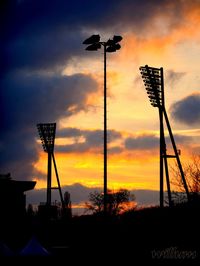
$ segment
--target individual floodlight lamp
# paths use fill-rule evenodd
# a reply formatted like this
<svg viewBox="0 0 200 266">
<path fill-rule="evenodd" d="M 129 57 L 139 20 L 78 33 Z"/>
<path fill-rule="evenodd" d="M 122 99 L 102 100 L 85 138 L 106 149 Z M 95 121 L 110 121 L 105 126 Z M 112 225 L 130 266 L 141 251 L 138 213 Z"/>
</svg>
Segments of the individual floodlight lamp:
<svg viewBox="0 0 200 266">
<path fill-rule="evenodd" d="M 91 36 L 84 41 L 83 44 L 91 44 L 98 43 L 100 40 L 100 35 L 93 35 Z"/>
</svg>

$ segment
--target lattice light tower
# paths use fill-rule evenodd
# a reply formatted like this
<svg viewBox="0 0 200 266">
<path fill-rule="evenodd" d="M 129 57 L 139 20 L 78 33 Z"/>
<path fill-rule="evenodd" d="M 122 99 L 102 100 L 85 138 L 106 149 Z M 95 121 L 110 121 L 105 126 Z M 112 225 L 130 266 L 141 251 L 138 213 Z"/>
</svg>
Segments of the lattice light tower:
<svg viewBox="0 0 200 266">
<path fill-rule="evenodd" d="M 185 178 L 181 163 L 179 156 L 179 152 L 177 149 L 176 145 L 168 117 L 165 107 L 164 88 L 164 81 L 163 68 L 156 68 L 146 65 L 139 68 L 141 73 L 142 77 L 150 102 L 153 107 L 157 107 L 159 111 L 160 129 L 160 207 L 164 206 L 163 186 L 164 180 L 163 181 L 164 173 L 164 167 L 165 171 L 166 180 L 168 195 L 169 202 L 169 206 L 173 206 L 173 202 L 171 196 L 170 184 L 168 167 L 168 163 L 167 158 L 175 158 L 179 169 L 182 180 L 183 185 L 188 199 L 189 201 L 189 193 L 187 184 Z M 164 118 L 166 123 L 166 124 L 171 142 L 174 151 L 174 155 L 168 155 L 167 153 L 165 137 Z"/>
<path fill-rule="evenodd" d="M 41 124 L 37 124 L 37 127 L 40 138 L 42 143 L 43 149 L 48 155 L 47 177 L 47 196 L 46 205 L 50 207 L 51 205 L 51 190 L 54 189 L 58 189 L 59 191 L 62 207 L 64 210 L 64 206 L 65 206 L 62 193 L 58 174 L 55 158 L 54 153 L 54 147 L 55 137 L 56 127 L 56 123 L 39 123 Z M 52 158 L 55 171 L 58 186 L 56 187 L 52 187 Z"/>
</svg>

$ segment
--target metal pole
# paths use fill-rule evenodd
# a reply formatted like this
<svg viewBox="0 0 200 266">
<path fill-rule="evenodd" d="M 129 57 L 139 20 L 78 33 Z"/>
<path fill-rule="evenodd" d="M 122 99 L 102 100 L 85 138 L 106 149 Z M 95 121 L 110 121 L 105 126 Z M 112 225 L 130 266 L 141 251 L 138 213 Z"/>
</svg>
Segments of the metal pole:
<svg viewBox="0 0 200 266">
<path fill-rule="evenodd" d="M 165 169 L 166 181 L 167 187 L 168 197 L 169 203 L 169 207 L 172 207 L 173 205 L 171 194 L 170 182 L 169 175 L 168 166 L 167 159 L 166 146 L 164 134 L 164 127 L 163 129 L 163 156 Z"/>
<path fill-rule="evenodd" d="M 163 111 L 165 108 L 165 102 L 164 85 L 164 78 L 163 69 L 161 66 L 160 70 L 161 82 L 161 93 L 162 107 L 159 108 L 161 108 L 162 116 L 162 140 L 163 138 L 162 147 L 162 157 L 164 161 L 165 170 L 166 180 L 168 194 L 169 204 L 170 208 L 172 206 L 172 202 L 171 193 L 170 184 L 169 175 L 167 159 L 166 149 L 165 136 L 164 132 L 163 117 Z"/>
<path fill-rule="evenodd" d="M 188 188 L 185 178 L 184 174 L 180 160 L 179 156 L 175 142 L 172 132 L 168 117 L 166 111 L 164 107 L 164 114 L 166 122 L 167 127 L 169 132 L 170 137 L 174 151 L 177 161 L 181 176 L 183 183 L 183 185 L 185 189 L 188 201 L 190 200 L 190 197 Z"/>
<path fill-rule="evenodd" d="M 162 108 L 159 108 L 159 112 L 160 126 L 160 207 L 162 208 L 164 206 L 163 185 L 163 113 L 161 109 Z"/>
<path fill-rule="evenodd" d="M 160 207 L 162 208 L 164 205 L 164 183 L 163 176 L 164 178 L 163 167 L 163 157 L 164 153 L 163 152 L 165 148 L 164 130 L 163 121 L 163 112 L 162 105 L 163 107 L 164 105 L 164 87 L 163 72 L 163 68 L 160 68 L 161 84 L 161 101 L 162 107 L 161 105 L 159 108 L 160 127 Z"/>
<path fill-rule="evenodd" d="M 47 177 L 47 200 L 46 204 L 49 206 L 51 206 L 51 171 L 52 173 L 51 168 L 52 170 L 51 163 L 51 152 L 48 152 L 48 162 Z"/>
<path fill-rule="evenodd" d="M 102 45 L 104 46 L 104 213 L 107 213 L 107 95 L 106 72 L 106 44 Z"/>
<path fill-rule="evenodd" d="M 63 210 L 65 206 L 64 204 L 64 201 L 61 189 L 59 178 L 56 164 L 54 153 L 52 153 L 53 162 L 56 176 L 58 187 L 59 192 L 62 206 Z"/>
<path fill-rule="evenodd" d="M 168 165 L 167 163 L 166 150 L 164 156 L 163 154 L 164 159 L 165 169 L 166 179 L 167 187 L 168 197 L 169 203 L 169 207 L 172 207 L 173 205 L 171 194 L 170 182 L 169 177 Z"/>
<path fill-rule="evenodd" d="M 163 160 L 164 162 L 165 169 L 166 181 L 168 194 L 169 204 L 170 208 L 172 206 L 172 202 L 171 193 L 170 185 L 169 174 L 167 161 L 166 146 L 164 133 L 163 118 L 163 113 L 161 109 L 161 121 L 160 128 L 161 132 L 160 136 L 161 140 L 161 145 L 160 150 L 161 148 L 162 166 L 160 167 L 162 167 L 161 171 L 160 171 L 162 175 L 160 178 L 161 182 L 160 187 L 160 197 L 161 201 L 160 206 L 163 207 L 164 203 L 163 204 L 164 198 L 164 191 L 163 193 L 164 185 L 164 177 L 163 164 Z"/>
</svg>

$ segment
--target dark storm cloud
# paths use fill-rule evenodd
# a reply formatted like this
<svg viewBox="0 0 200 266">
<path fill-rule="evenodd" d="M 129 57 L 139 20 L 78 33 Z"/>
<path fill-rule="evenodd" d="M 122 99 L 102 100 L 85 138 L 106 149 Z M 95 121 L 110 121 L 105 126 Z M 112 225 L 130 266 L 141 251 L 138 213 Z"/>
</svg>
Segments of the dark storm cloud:
<svg viewBox="0 0 200 266">
<path fill-rule="evenodd" d="M 158 150 L 159 146 L 159 137 L 158 137 L 154 135 L 143 135 L 145 136 L 130 137 L 125 140 L 125 148 L 129 150 L 151 150 L 157 148 Z M 174 134 L 174 138 L 177 144 L 183 144 L 185 145 L 191 143 L 191 141 L 194 139 L 190 136 L 186 136 L 182 135 Z M 166 143 L 167 145 L 171 145 L 171 141 L 169 137 L 167 136 L 165 137 Z"/>
<path fill-rule="evenodd" d="M 77 153 L 82 153 L 90 151 L 91 152 L 102 152 L 103 148 L 103 130 L 83 130 L 76 128 L 65 128 L 57 131 L 56 138 L 73 138 L 73 144 L 58 145 L 54 148 L 59 152 L 70 153 L 76 152 Z M 107 142 L 112 144 L 116 140 L 120 140 L 122 143 L 119 145 L 108 147 L 109 154 L 118 154 L 123 152 L 127 150 L 146 150 L 146 151 L 159 148 L 159 137 L 151 134 L 125 138 L 123 136 L 120 132 L 113 130 L 108 130 L 109 141 Z M 188 136 L 178 134 L 174 134 L 174 137 L 177 144 L 182 145 L 182 144 L 187 145 L 191 143 L 194 137 Z M 169 136 L 165 136 L 166 144 L 171 146 L 171 141 Z"/>
<path fill-rule="evenodd" d="M 75 55 L 82 55 L 84 48 L 82 44 L 83 40 L 87 37 L 83 33 L 83 29 L 88 28 L 104 27 L 109 24 L 106 19 L 111 11 L 113 1 L 100 1 L 93 3 L 90 1 L 64 1 L 66 0 L 52 1 L 27 0 L 23 1 L 8 1 L 6 12 L 7 16 L 4 14 L 3 47 L 4 61 L 6 69 L 21 68 L 38 70 L 39 69 L 54 69 L 67 63 L 67 61 Z"/>
<path fill-rule="evenodd" d="M 65 34 L 60 34 L 57 32 L 43 33 L 45 34 L 40 33 L 34 37 L 34 34 L 28 37 L 21 36 L 20 39 L 13 40 L 13 42 L 8 44 L 6 48 L 7 52 L 7 59 L 11 68 L 24 68 L 30 70 L 37 70 L 41 69 L 46 70 L 51 69 L 59 69 L 64 66 L 73 55 L 77 55 L 82 53 L 83 48 L 79 46 L 83 38 L 79 32 L 70 32 L 66 31 Z"/>
<path fill-rule="evenodd" d="M 193 142 L 194 137 L 192 136 L 188 136 L 184 135 L 174 134 L 174 137 L 176 144 L 181 145 L 183 145 L 184 143 L 185 146 Z M 167 145 L 172 143 L 171 142 L 171 141 L 169 136 L 167 136 L 166 139 L 166 143 Z"/>
<path fill-rule="evenodd" d="M 143 37 L 152 33 L 149 29 L 150 25 L 160 26 L 155 19 L 158 16 L 165 10 L 165 17 L 162 19 L 167 19 L 169 31 L 184 21 L 184 10 L 186 10 L 186 6 L 185 2 L 180 0 L 171 2 L 170 5 L 168 0 L 163 0 L 158 4 L 156 0 L 151 1 L 143 0 L 128 0 L 124 1 L 106 0 L 99 1 L 81 0 L 69 1 L 61 0 L 57 1 L 39 0 L 26 0 L 24 1 L 8 1 L 7 9 L 4 11 L 3 44 L 4 60 L 8 68 L 15 68 L 42 69 L 53 68 L 64 65 L 71 57 L 79 55 L 84 56 L 82 42 L 87 37 L 85 31 L 104 31 L 117 34 L 120 34 L 128 29 L 133 32 Z M 187 11 L 191 7 L 198 3 L 198 1 L 194 1 L 187 7 Z"/>
<path fill-rule="evenodd" d="M 60 129 L 58 132 L 57 137 L 68 138 L 74 138 L 74 142 L 73 144 L 61 145 L 57 146 L 56 149 L 59 152 L 79 152 L 77 153 L 92 151 L 96 151 L 100 152 L 103 148 L 103 140 L 104 134 L 103 130 L 82 130 L 75 128 L 63 128 L 65 129 Z M 107 135 L 108 133 L 108 143 L 113 141 L 122 137 L 120 132 L 118 132 L 114 130 L 108 130 Z M 79 138 L 82 138 L 81 143 Z"/>
<path fill-rule="evenodd" d="M 35 140 L 37 135 L 36 125 L 37 123 L 56 122 L 59 118 L 69 116 L 87 108 L 86 100 L 89 93 L 95 92 L 97 85 L 90 77 L 79 74 L 71 76 L 47 75 L 24 75 L 17 73 L 19 74 L 8 74 L 2 82 L 1 96 L 2 96 L 0 105 L 4 107 L 4 117 L 1 117 L 0 148 L 1 155 L 0 160 L 1 172 L 12 172 L 14 177 L 24 179 L 37 174 L 33 166 L 33 165 L 38 159 L 38 146 Z"/>
<path fill-rule="evenodd" d="M 12 128 L 12 132 L 5 132 L 1 131 L 0 136 L 0 154 L 1 152 L 0 161 L 0 165 L 1 173 L 10 173 L 14 180 L 15 179 L 25 180 L 26 179 L 33 178 L 33 176 L 38 176 L 38 173 L 40 178 L 43 178 L 43 174 L 38 172 L 32 165 L 38 160 L 37 145 L 34 140 L 34 130 L 23 129 L 19 130 L 19 129 Z"/>
<path fill-rule="evenodd" d="M 2 80 L 2 96 L 6 121 L 4 121 L 4 126 L 9 128 L 14 122 L 15 127 L 20 127 L 30 125 L 37 122 L 42 121 L 56 120 L 57 119 L 64 116 L 68 116 L 79 111 L 87 108 L 86 103 L 87 95 L 90 93 L 95 92 L 97 86 L 96 82 L 89 77 L 81 74 L 77 74 L 72 76 L 49 75 L 29 74 L 18 74 L 10 74 L 6 76 L 4 80 Z M 73 106 L 73 110 L 69 108 Z"/>
<path fill-rule="evenodd" d="M 119 154 L 123 152 L 124 151 L 124 147 L 120 146 L 116 146 L 112 147 L 109 147 L 108 149 L 108 153 L 111 154 Z"/>
<path fill-rule="evenodd" d="M 200 95 L 199 93 L 195 93 L 195 94 L 190 95 L 183 99 L 174 103 L 171 107 L 170 111 L 172 116 L 175 120 L 188 125 L 198 125 L 200 122 Z"/>
<path fill-rule="evenodd" d="M 63 128 L 59 130 L 58 130 L 56 134 L 56 137 L 59 138 L 67 138 L 76 137 L 80 137 L 82 135 L 82 131 L 80 129 L 76 128 Z"/>
<path fill-rule="evenodd" d="M 143 135 L 145 136 L 130 137 L 125 140 L 125 148 L 129 150 L 145 150 L 152 149 L 156 148 L 159 144 L 159 138 L 154 135 Z"/>
</svg>

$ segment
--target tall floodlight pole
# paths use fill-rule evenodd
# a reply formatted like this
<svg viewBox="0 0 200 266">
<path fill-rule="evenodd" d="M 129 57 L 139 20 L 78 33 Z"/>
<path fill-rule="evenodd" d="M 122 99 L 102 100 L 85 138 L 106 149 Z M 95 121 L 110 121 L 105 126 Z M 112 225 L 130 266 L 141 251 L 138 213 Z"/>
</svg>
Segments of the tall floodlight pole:
<svg viewBox="0 0 200 266">
<path fill-rule="evenodd" d="M 43 124 L 37 124 L 38 132 L 42 143 L 43 149 L 48 155 L 47 177 L 47 197 L 46 204 L 49 208 L 51 205 L 51 190 L 54 189 L 58 189 L 59 191 L 62 207 L 64 210 L 64 200 L 62 194 L 59 178 L 57 169 L 56 164 L 54 153 L 55 131 L 56 133 L 56 123 L 47 123 Z M 52 158 L 55 171 L 58 187 L 52 187 Z"/>
<path fill-rule="evenodd" d="M 113 39 L 110 39 L 106 41 L 100 41 L 100 35 L 93 35 L 86 40 L 82 43 L 88 45 L 86 48 L 87 51 L 96 51 L 102 47 L 100 46 L 103 46 L 104 52 L 104 211 L 106 214 L 107 210 L 107 86 L 106 81 L 107 83 L 106 72 L 106 66 L 107 66 L 106 62 L 107 56 L 106 57 L 107 52 L 115 52 L 121 48 L 120 44 L 118 43 L 123 39 L 121 38 L 123 37 L 114 35 Z"/>
<path fill-rule="evenodd" d="M 173 202 L 171 196 L 170 182 L 169 177 L 168 165 L 167 158 L 176 158 L 183 184 L 188 199 L 189 201 L 189 193 L 188 188 L 180 160 L 178 151 L 175 142 L 172 131 L 167 114 L 165 107 L 164 90 L 164 81 L 163 68 L 157 68 L 146 66 L 140 67 L 140 71 L 145 85 L 150 102 L 153 107 L 157 107 L 159 111 L 160 129 L 160 207 L 164 207 L 164 199 L 163 186 L 164 182 L 163 178 L 164 174 L 164 167 L 165 171 L 166 180 L 168 195 L 169 202 L 169 206 L 173 206 Z M 174 152 L 174 155 L 167 155 L 165 136 L 164 127 L 164 118 L 166 123 L 166 124 Z"/>
</svg>

